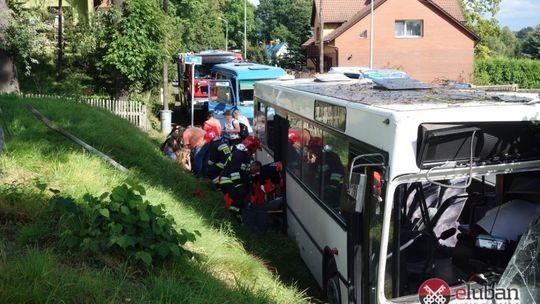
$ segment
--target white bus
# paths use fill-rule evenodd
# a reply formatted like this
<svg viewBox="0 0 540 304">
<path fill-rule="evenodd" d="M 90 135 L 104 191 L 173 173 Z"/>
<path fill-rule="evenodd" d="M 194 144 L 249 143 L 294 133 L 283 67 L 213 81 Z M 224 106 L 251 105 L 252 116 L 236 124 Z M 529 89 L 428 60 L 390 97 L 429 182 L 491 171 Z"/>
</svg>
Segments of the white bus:
<svg viewBox="0 0 540 304">
<path fill-rule="evenodd" d="M 516 248 L 520 237 L 534 221 L 540 204 L 540 123 L 540 100 L 469 90 L 454 90 L 428 87 L 408 80 L 382 81 L 384 88 L 356 80 L 326 83 L 310 79 L 285 81 L 263 81 L 255 84 L 254 133 L 261 141 L 264 149 L 255 156 L 262 162 L 283 161 L 286 169 L 285 209 L 288 234 L 297 241 L 301 256 L 331 303 L 419 303 L 422 283 L 431 278 L 438 278 L 448 283 L 451 298 L 456 300 L 456 291 L 466 292 L 499 283 Z M 448 295 L 441 290 L 432 292 L 431 296 Z"/>
</svg>

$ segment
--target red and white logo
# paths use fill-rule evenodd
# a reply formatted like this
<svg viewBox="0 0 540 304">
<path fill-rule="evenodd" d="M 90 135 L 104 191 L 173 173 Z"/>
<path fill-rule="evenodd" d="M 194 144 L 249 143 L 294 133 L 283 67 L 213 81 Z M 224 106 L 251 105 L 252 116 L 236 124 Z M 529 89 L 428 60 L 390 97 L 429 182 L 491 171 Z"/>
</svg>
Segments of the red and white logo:
<svg viewBox="0 0 540 304">
<path fill-rule="evenodd" d="M 447 304 L 450 300 L 450 296 L 451 292 L 448 284 L 444 280 L 434 278 L 426 281 L 421 285 L 418 292 L 420 301 L 423 304 Z"/>
</svg>

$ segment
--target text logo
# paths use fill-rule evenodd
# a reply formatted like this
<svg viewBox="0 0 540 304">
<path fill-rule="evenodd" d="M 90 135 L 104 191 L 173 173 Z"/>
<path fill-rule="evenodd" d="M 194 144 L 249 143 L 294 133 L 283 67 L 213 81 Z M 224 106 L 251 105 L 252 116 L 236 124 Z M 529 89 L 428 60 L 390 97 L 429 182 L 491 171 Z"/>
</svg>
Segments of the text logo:
<svg viewBox="0 0 540 304">
<path fill-rule="evenodd" d="M 419 291 L 419 299 L 422 304 L 445 304 L 449 303 L 450 299 L 450 289 L 448 285 L 444 280 L 436 279 L 430 279 L 426 281 L 420 286 Z"/>
</svg>

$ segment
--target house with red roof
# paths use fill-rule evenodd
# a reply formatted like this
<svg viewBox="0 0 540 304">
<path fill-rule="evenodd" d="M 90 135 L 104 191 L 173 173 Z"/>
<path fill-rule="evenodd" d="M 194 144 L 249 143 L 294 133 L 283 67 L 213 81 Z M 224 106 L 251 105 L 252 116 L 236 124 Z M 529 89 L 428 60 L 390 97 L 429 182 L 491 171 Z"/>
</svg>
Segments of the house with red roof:
<svg viewBox="0 0 540 304">
<path fill-rule="evenodd" d="M 427 82 L 439 82 L 447 80 L 463 82 L 469 82 L 473 71 L 474 48 L 479 37 L 464 26 L 465 16 L 459 0 L 373 0 L 374 11 L 373 42 L 373 67 L 400 69 L 417 79 Z M 324 25 L 323 31 L 324 39 L 324 67 L 326 72 L 331 67 L 359 66 L 368 68 L 370 59 L 370 0 L 323 0 L 322 10 Z M 302 45 L 306 52 L 308 68 L 319 70 L 319 27 L 320 0 L 313 0 L 311 25 L 314 29 L 314 36 Z"/>
</svg>

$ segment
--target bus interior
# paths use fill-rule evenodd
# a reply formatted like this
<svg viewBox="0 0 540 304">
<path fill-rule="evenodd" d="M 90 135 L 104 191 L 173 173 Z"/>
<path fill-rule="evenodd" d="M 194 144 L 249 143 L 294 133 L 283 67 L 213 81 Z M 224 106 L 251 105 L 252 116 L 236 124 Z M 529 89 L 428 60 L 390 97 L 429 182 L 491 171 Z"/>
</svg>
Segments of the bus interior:
<svg viewBox="0 0 540 304">
<path fill-rule="evenodd" d="M 417 293 L 420 285 L 429 278 L 440 278 L 452 286 L 468 282 L 475 282 L 481 285 L 497 284 L 515 251 L 521 236 L 526 233 L 529 226 L 538 216 L 540 208 L 540 171 L 499 175 L 493 176 L 483 176 L 473 179 L 467 188 L 467 178 L 440 181 L 443 186 L 430 182 L 418 182 L 402 184 L 397 188 L 393 200 L 394 208 L 387 264 L 387 275 L 385 293 L 393 298 Z"/>
<path fill-rule="evenodd" d="M 440 278 L 453 287 L 467 283 L 479 286 L 492 286 L 499 285 L 503 277 L 510 275 L 509 264 L 512 258 L 516 267 L 514 254 L 519 246 L 521 237 L 533 233 L 538 238 L 540 218 L 540 167 L 533 165 L 516 170 L 511 164 L 527 160 L 537 160 L 540 155 L 540 141 L 538 137 L 538 126 L 533 122 L 505 122 L 459 125 L 442 124 L 438 125 L 428 124 L 419 126 L 417 161 L 420 168 L 429 169 L 425 179 L 398 184 L 392 200 L 392 210 L 385 278 L 385 294 L 388 299 L 416 295 L 421 284 L 429 278 Z M 470 164 L 481 165 L 498 164 L 502 166 L 509 165 L 504 169 L 472 176 L 472 166 L 467 177 L 430 179 L 431 170 L 459 166 L 466 167 Z M 523 286 L 535 281 L 538 274 L 538 252 L 540 248 L 529 244 L 529 253 L 521 263 L 526 268 L 519 270 Z"/>
</svg>

